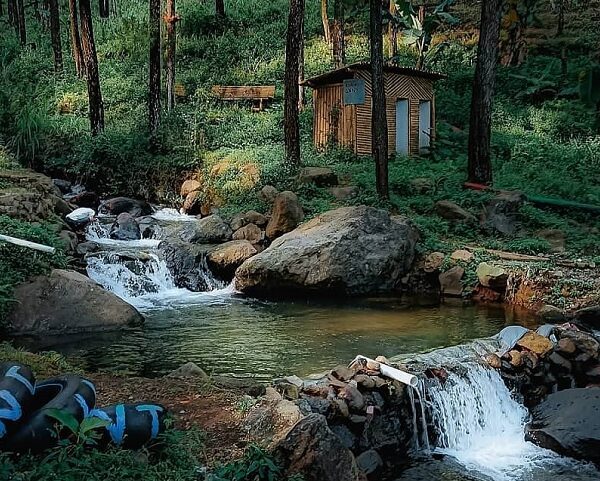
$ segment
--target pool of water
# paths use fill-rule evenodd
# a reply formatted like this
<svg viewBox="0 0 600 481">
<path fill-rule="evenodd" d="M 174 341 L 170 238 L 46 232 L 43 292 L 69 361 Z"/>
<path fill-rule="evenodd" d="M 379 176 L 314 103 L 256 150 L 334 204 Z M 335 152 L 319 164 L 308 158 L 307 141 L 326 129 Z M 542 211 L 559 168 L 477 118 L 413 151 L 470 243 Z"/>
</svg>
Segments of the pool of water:
<svg viewBox="0 0 600 481">
<path fill-rule="evenodd" d="M 367 299 L 356 301 L 319 302 L 315 301 L 267 302 L 246 298 L 226 289 L 215 293 L 178 295 L 170 300 L 164 295 L 162 305 L 142 310 L 147 320 L 143 327 L 123 333 L 74 338 L 44 339 L 43 344 L 36 342 L 33 347 L 54 350 L 83 359 L 89 369 L 102 369 L 149 376 L 163 375 L 191 360 L 213 374 L 255 378 L 266 381 L 278 376 L 294 374 L 301 376 L 327 370 L 340 363 L 347 363 L 359 354 L 375 357 L 379 355 L 392 356 L 444 347 L 495 334 L 507 324 L 520 323 L 533 327 L 535 323 L 526 315 L 516 315 L 499 307 L 464 306 L 460 303 L 429 306 L 397 299 Z"/>
</svg>

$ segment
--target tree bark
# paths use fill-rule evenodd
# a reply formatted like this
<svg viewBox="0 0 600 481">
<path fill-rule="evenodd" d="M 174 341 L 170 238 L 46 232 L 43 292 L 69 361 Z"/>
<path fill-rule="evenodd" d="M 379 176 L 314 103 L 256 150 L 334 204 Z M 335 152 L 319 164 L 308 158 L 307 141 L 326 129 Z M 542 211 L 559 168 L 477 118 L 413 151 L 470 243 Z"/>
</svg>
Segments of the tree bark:
<svg viewBox="0 0 600 481">
<path fill-rule="evenodd" d="M 7 5 L 7 11 L 9 24 L 16 28 L 17 24 L 18 24 L 16 0 L 8 0 Z M 17 29 L 17 33 L 18 35 L 18 31 Z"/>
<path fill-rule="evenodd" d="M 179 19 L 176 13 L 176 9 L 175 0 L 167 0 L 167 10 L 165 18 L 165 21 L 167 25 L 167 62 L 166 69 L 167 103 L 167 110 L 171 111 L 175 105 L 175 74 L 176 52 L 176 24 Z"/>
<path fill-rule="evenodd" d="M 87 79 L 89 103 L 89 113 L 91 133 L 94 136 L 100 133 L 104 130 L 104 109 L 100 86 L 97 55 L 94 36 L 90 0 L 79 0 L 80 27 L 81 29 L 81 46 Z"/>
<path fill-rule="evenodd" d="M 160 26 L 161 0 L 150 0 L 150 22 L 149 26 L 150 44 L 149 71 L 149 121 L 150 131 L 153 137 L 156 133 L 160 122 L 161 106 L 160 100 L 161 94 L 161 37 Z"/>
<path fill-rule="evenodd" d="M 325 41 L 329 44 L 331 43 L 331 35 L 329 22 L 328 11 L 328 0 L 321 0 L 321 16 L 323 27 L 324 33 L 324 37 Z"/>
<path fill-rule="evenodd" d="M 339 68 L 344 65 L 346 61 L 345 54 L 345 28 L 344 17 L 345 17 L 343 0 L 334 0 L 334 18 L 331 30 L 332 48 L 332 52 L 334 68 Z"/>
<path fill-rule="evenodd" d="M 377 191 L 381 199 L 389 199 L 388 180 L 388 138 L 383 66 L 383 47 L 382 4 L 381 0 L 370 0 L 370 23 L 371 45 L 372 117 L 372 151 L 375 162 Z"/>
<path fill-rule="evenodd" d="M 27 42 L 26 25 L 24 4 L 24 0 L 17 0 L 17 22 L 20 45 L 25 46 Z"/>
<path fill-rule="evenodd" d="M 390 47 L 389 45 L 390 53 L 390 57 L 391 61 L 394 65 L 397 64 L 398 46 L 398 42 L 397 27 L 394 21 L 390 21 L 389 26 L 389 39 Z M 389 12 L 391 17 L 394 18 L 396 14 L 396 5 L 395 0 L 391 0 L 389 3 Z"/>
<path fill-rule="evenodd" d="M 33 0 L 31 4 L 32 8 L 33 6 L 34 16 L 37 22 L 41 24 L 42 19 L 39 6 L 39 0 Z"/>
<path fill-rule="evenodd" d="M 299 91 L 298 87 L 300 50 L 302 41 L 302 37 L 304 13 L 304 0 L 290 0 L 290 9 L 288 19 L 286 46 L 285 67 L 285 82 L 284 123 L 284 127 L 286 159 L 291 165 L 300 165 L 300 140 L 299 117 Z"/>
<path fill-rule="evenodd" d="M 305 90 L 302 84 L 304 80 L 305 74 L 305 49 L 304 26 L 304 18 L 301 18 L 301 29 L 299 50 L 298 54 L 299 58 L 298 61 L 299 65 L 298 84 L 298 105 L 299 111 L 303 111 L 305 106 Z"/>
<path fill-rule="evenodd" d="M 0 0 L 0 17 L 4 15 L 4 4 L 3 0 Z"/>
<path fill-rule="evenodd" d="M 60 17 L 58 0 L 48 0 L 48 5 L 50 26 L 51 40 L 54 56 L 54 69 L 57 74 L 62 72 L 63 68 L 62 48 L 60 26 Z"/>
<path fill-rule="evenodd" d="M 109 0 L 99 0 L 99 16 L 102 18 L 109 18 L 110 12 L 110 5 Z"/>
<path fill-rule="evenodd" d="M 79 18 L 77 6 L 77 0 L 69 0 L 70 22 L 70 31 L 72 55 L 75 63 L 76 72 L 78 77 L 81 78 L 85 75 L 85 67 L 83 57 L 79 27 Z"/>
<path fill-rule="evenodd" d="M 224 4 L 224 0 L 215 0 L 215 4 L 216 16 L 220 18 L 225 18 L 226 16 L 225 8 Z"/>
<path fill-rule="evenodd" d="M 476 69 L 473 84 L 469 134 L 468 157 L 468 182 L 483 184 L 491 184 L 492 180 L 491 149 L 491 128 L 492 106 L 496 69 L 498 59 L 500 24 L 500 12 L 501 0 L 483 0 L 482 7 L 480 33 Z"/>
</svg>

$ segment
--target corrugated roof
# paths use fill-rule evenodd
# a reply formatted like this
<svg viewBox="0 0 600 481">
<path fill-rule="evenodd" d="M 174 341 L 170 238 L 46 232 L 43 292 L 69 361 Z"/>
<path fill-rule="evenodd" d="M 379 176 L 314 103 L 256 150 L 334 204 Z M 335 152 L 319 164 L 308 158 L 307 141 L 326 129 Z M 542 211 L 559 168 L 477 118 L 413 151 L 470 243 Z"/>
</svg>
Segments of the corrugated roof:
<svg viewBox="0 0 600 481">
<path fill-rule="evenodd" d="M 353 77 L 355 71 L 360 70 L 371 70 L 371 64 L 368 62 L 360 62 L 345 66 L 335 70 L 330 71 L 303 81 L 301 85 L 306 85 L 310 87 L 314 87 L 342 81 Z M 385 65 L 384 72 L 424 78 L 435 80 L 446 78 L 446 75 L 434 72 L 416 69 L 416 68 Z"/>
</svg>

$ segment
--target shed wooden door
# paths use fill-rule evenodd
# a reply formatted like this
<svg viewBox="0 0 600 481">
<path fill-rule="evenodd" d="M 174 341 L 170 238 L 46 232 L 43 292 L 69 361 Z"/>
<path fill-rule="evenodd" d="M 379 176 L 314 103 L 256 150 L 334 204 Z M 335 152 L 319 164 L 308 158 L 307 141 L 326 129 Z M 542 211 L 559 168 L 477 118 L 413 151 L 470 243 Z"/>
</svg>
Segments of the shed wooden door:
<svg viewBox="0 0 600 481">
<path fill-rule="evenodd" d="M 419 151 L 424 153 L 428 152 L 429 148 L 431 144 L 432 126 L 431 115 L 431 101 L 427 100 L 421 100 L 419 108 Z"/>
<path fill-rule="evenodd" d="M 399 99 L 396 103 L 396 153 L 402 155 L 409 155 L 409 124 L 410 120 L 409 107 L 409 101 L 406 99 Z"/>
</svg>

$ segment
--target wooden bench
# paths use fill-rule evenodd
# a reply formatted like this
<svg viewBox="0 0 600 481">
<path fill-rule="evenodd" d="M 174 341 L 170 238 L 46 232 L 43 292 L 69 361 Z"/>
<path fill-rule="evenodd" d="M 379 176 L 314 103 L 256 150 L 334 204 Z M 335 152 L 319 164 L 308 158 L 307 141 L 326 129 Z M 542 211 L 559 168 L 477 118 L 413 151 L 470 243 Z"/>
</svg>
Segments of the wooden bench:
<svg viewBox="0 0 600 481">
<path fill-rule="evenodd" d="M 253 111 L 263 111 L 266 102 L 274 99 L 275 93 L 275 86 L 217 86 L 212 87 L 213 94 L 222 100 L 229 101 L 236 101 L 251 100 L 253 103 Z"/>
</svg>

